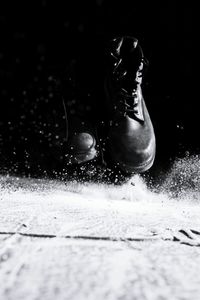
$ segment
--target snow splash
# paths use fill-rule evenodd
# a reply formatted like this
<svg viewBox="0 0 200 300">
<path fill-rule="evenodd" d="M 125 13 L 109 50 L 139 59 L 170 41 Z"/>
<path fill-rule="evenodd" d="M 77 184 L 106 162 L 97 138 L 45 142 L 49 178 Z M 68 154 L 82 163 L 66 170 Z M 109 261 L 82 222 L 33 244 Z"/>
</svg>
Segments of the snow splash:
<svg viewBox="0 0 200 300">
<path fill-rule="evenodd" d="M 200 201 L 200 155 L 195 155 L 191 156 L 187 155 L 187 156 L 181 159 L 177 159 L 174 163 L 171 169 L 166 176 L 164 181 L 162 185 L 157 190 L 167 194 L 171 198 L 175 198 L 179 200 L 185 200 L 193 202 L 197 202 Z"/>
<path fill-rule="evenodd" d="M 25 178 L 10 176 L 9 175 L 0 177 L 0 195 L 1 199 L 6 194 L 24 194 L 31 193 L 41 195 L 54 195 L 66 197 L 70 193 L 77 196 L 77 194 L 81 198 L 116 200 L 139 201 L 145 200 L 146 201 L 156 201 L 156 199 L 160 199 L 160 201 L 174 199 L 184 201 L 196 202 L 200 201 L 200 158 L 199 154 L 194 156 L 187 156 L 184 158 L 176 160 L 166 175 L 162 183 L 149 185 L 147 179 L 143 178 L 139 175 L 135 175 L 126 183 L 122 185 L 111 185 L 91 183 L 80 183 L 76 181 L 65 182 L 58 180 Z"/>
<path fill-rule="evenodd" d="M 65 182 L 58 180 L 26 178 L 22 178 L 7 176 L 1 176 L 0 181 L 0 232 L 21 233 L 36 236 L 40 235 L 46 237 L 61 237 L 116 241 L 121 240 L 139 241 L 153 240 L 175 241 L 192 246 L 200 247 L 200 209 L 199 205 L 200 197 L 200 177 L 199 173 L 200 161 L 198 155 L 186 158 L 176 160 L 163 182 L 159 184 L 150 186 L 146 179 L 138 175 L 133 176 L 126 184 L 121 185 L 93 183 Z"/>
</svg>

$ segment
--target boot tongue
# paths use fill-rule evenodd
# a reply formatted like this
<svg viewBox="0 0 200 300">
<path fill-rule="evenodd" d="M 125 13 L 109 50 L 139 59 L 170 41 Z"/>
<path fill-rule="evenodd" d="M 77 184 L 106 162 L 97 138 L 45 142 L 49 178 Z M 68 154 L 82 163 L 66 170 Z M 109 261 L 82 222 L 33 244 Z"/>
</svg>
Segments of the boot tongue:
<svg viewBox="0 0 200 300">
<path fill-rule="evenodd" d="M 136 38 L 130 37 L 126 37 L 127 36 L 123 37 L 119 37 L 115 38 L 112 40 L 111 41 L 110 47 L 112 55 L 113 55 L 116 57 L 127 55 L 128 53 L 133 51 L 137 48 L 138 44 L 138 40 Z"/>
<path fill-rule="evenodd" d="M 126 86 L 126 88 L 129 88 L 135 81 L 135 84 L 140 84 L 141 82 L 141 75 L 143 67 L 143 63 L 142 62 L 144 58 L 143 52 L 141 48 L 138 43 L 138 40 L 132 37 L 120 37 L 122 38 L 117 38 L 113 40 L 112 39 L 111 55 L 113 58 L 114 73 L 117 78 L 117 80 L 123 80 Z"/>
<path fill-rule="evenodd" d="M 141 48 L 138 44 L 138 41 L 134 38 L 133 38 L 128 37 L 123 39 L 123 43 L 121 45 L 120 52 L 120 56 L 122 60 L 124 66 L 129 74 L 132 75 L 136 74 L 136 73 L 139 69 L 141 65 L 141 61 L 142 61 L 144 57 L 143 52 Z"/>
<path fill-rule="evenodd" d="M 119 52 L 122 57 L 123 57 L 127 56 L 130 52 L 131 53 L 136 51 L 134 50 L 138 48 L 138 40 L 132 37 L 124 37 L 121 44 L 120 50 Z"/>
</svg>

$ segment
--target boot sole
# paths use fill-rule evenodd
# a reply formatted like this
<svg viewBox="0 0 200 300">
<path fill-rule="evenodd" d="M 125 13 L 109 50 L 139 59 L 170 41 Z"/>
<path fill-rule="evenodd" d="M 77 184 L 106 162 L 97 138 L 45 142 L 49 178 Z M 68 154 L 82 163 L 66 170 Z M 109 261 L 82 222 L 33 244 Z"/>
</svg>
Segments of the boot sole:
<svg viewBox="0 0 200 300">
<path fill-rule="evenodd" d="M 98 156 L 98 154 L 97 150 L 93 149 L 92 149 L 86 153 L 85 152 L 81 153 L 77 153 L 69 156 L 72 156 L 69 158 L 70 164 L 81 164 L 85 163 L 94 159 Z"/>
<path fill-rule="evenodd" d="M 143 163 L 138 165 L 132 166 L 131 165 L 127 163 L 123 163 L 118 161 L 117 164 L 121 170 L 122 170 L 126 173 L 142 173 L 150 169 L 152 166 L 154 162 L 155 158 L 155 153 L 153 153 L 153 154 L 148 160 Z"/>
</svg>

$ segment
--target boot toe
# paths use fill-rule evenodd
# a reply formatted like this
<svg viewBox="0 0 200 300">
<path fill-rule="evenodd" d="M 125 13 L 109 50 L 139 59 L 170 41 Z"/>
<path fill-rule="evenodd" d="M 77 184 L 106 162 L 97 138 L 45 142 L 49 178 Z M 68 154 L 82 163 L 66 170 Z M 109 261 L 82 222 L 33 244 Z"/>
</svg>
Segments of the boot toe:
<svg viewBox="0 0 200 300">
<path fill-rule="evenodd" d="M 96 144 L 96 140 L 94 136 L 91 133 L 87 132 L 80 132 L 76 133 L 76 131 L 71 138 L 69 140 L 68 153 L 67 155 L 71 164 L 80 164 L 94 159 L 97 155 Z"/>
</svg>

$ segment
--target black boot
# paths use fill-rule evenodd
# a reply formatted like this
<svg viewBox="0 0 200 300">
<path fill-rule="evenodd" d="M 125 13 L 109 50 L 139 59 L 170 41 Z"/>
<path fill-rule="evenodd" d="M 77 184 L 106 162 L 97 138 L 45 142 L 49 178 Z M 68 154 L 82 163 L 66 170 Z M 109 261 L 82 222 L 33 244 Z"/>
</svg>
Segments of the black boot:
<svg viewBox="0 0 200 300">
<path fill-rule="evenodd" d="M 63 84 L 63 97 L 65 109 L 66 121 L 66 138 L 65 161 L 67 165 L 79 165 L 93 160 L 97 157 L 99 153 L 97 141 L 97 133 L 94 125 L 91 119 L 92 110 L 91 108 L 92 96 L 87 86 L 84 82 L 83 68 L 81 64 L 74 60 L 69 67 L 66 73 L 65 80 Z"/>
<path fill-rule="evenodd" d="M 139 173 L 148 170 L 153 164 L 155 156 L 155 138 L 154 131 L 149 114 L 144 101 L 141 86 L 144 68 L 146 62 L 141 48 L 138 43 L 138 40 L 132 37 L 120 37 L 112 40 L 108 51 L 109 57 L 109 65 L 107 75 L 105 81 L 105 89 L 111 121 L 111 125 L 108 135 L 108 150 L 113 161 L 124 171 L 128 173 Z"/>
<path fill-rule="evenodd" d="M 91 124 L 76 117 L 69 119 L 68 126 L 69 134 L 67 138 L 67 140 L 66 155 L 65 153 L 67 163 L 71 165 L 72 164 L 80 164 L 85 163 L 94 159 L 98 156 L 98 148 L 96 140 L 96 133 Z"/>
</svg>

